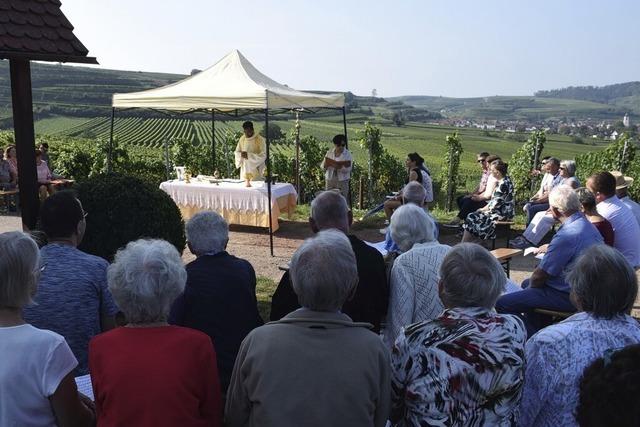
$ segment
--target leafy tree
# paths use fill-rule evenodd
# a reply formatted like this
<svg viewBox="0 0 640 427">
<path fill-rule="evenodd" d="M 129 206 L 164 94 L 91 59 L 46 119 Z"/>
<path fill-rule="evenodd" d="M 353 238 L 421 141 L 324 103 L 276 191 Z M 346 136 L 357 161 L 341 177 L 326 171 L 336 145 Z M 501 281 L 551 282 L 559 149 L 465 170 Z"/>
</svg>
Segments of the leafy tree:
<svg viewBox="0 0 640 427">
<path fill-rule="evenodd" d="M 281 130 L 280 126 L 274 123 L 270 123 L 269 126 L 269 138 L 270 142 L 272 142 L 280 140 L 284 138 L 285 138 L 285 134 Z M 264 126 L 260 130 L 259 134 L 264 137 L 266 137 L 266 130 Z"/>
<path fill-rule="evenodd" d="M 400 188 L 404 182 L 407 173 L 403 164 L 396 158 L 387 152 L 381 143 L 381 139 L 382 133 L 380 128 L 365 121 L 364 129 L 358 131 L 357 134 L 360 141 L 360 146 L 368 151 L 369 156 L 367 168 L 368 186 L 368 199 L 369 205 L 376 202 L 389 192 Z M 359 179 L 359 176 L 352 175 L 352 179 Z"/>
<path fill-rule="evenodd" d="M 463 149 L 457 132 L 454 132 L 453 135 L 446 135 L 446 150 L 444 159 L 444 163 L 446 167 L 441 170 L 440 179 L 443 184 L 442 187 L 446 194 L 446 204 L 445 204 L 447 211 L 451 210 L 453 199 L 459 184 L 461 183 L 461 177 L 459 173 L 460 159 Z"/>
<path fill-rule="evenodd" d="M 513 154 L 509 162 L 508 173 L 512 180 L 515 188 L 516 197 L 520 200 L 527 200 L 532 194 L 532 183 L 535 183 L 532 178 L 531 171 L 539 167 L 546 138 L 544 131 L 536 131 L 531 134 L 529 139 Z M 538 155 L 536 160 L 536 151 L 537 149 Z"/>
<path fill-rule="evenodd" d="M 392 117 L 392 119 L 393 123 L 397 126 L 401 126 L 404 124 L 404 120 L 402 112 L 401 111 L 399 112 L 395 112 Z"/>
<path fill-rule="evenodd" d="M 591 152 L 577 156 L 575 160 L 577 165 L 577 175 L 584 184 L 587 178 L 594 173 L 601 171 L 605 171 L 618 170 L 624 172 L 640 169 L 640 164 L 635 160 L 637 149 L 636 144 L 632 142 L 627 134 L 623 134 L 620 138 L 610 143 L 603 151 Z"/>
</svg>

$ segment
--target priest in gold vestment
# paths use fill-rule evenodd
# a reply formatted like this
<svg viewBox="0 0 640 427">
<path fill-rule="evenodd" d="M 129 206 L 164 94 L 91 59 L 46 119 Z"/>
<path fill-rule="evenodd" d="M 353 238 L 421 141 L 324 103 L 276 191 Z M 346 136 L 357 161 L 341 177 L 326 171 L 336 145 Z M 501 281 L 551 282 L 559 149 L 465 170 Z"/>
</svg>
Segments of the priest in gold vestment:
<svg viewBox="0 0 640 427">
<path fill-rule="evenodd" d="M 240 178 L 245 180 L 245 185 L 250 188 L 252 180 L 264 180 L 263 176 L 265 168 L 266 152 L 266 144 L 265 139 L 255 132 L 252 121 L 247 121 L 242 124 L 244 135 L 240 138 L 235 151 L 235 166 L 240 169 Z"/>
</svg>

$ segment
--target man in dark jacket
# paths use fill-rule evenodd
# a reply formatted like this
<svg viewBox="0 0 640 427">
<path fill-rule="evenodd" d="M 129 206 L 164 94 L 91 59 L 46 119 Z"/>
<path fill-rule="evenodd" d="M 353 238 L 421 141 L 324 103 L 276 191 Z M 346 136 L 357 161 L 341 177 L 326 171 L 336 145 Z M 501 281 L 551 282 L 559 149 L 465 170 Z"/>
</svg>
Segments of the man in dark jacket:
<svg viewBox="0 0 640 427">
<path fill-rule="evenodd" d="M 241 342 L 251 330 L 263 324 L 257 308 L 257 301 L 255 293 L 256 279 L 254 270 L 249 262 L 231 255 L 225 251 L 228 240 L 228 225 L 220 215 L 211 211 L 197 213 L 185 226 L 189 249 L 197 258 L 186 266 L 187 280 L 184 292 L 173 304 L 169 320 L 171 324 L 193 328 L 202 331 L 211 337 L 216 353 L 218 370 L 223 394 L 226 393 L 233 367 Z"/>
<path fill-rule="evenodd" d="M 346 200 L 339 193 L 332 191 L 326 191 L 319 194 L 312 202 L 309 222 L 313 232 L 329 229 L 336 229 L 347 235 L 355 255 L 359 279 L 355 292 L 352 298 L 343 304 L 342 311 L 356 322 L 367 322 L 372 324 L 376 333 L 380 332 L 380 324 L 387 312 L 389 293 L 386 277 L 384 260 L 379 252 L 355 236 L 349 234 L 350 218 Z M 270 320 L 278 320 L 300 307 L 297 297 L 292 288 L 289 273 L 285 272 L 272 299 Z"/>
</svg>

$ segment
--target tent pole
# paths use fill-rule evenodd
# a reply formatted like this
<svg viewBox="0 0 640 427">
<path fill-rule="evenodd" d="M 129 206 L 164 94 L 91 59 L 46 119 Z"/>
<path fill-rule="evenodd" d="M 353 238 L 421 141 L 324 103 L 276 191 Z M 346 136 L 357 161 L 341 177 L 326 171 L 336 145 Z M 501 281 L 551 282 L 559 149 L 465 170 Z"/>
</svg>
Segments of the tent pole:
<svg viewBox="0 0 640 427">
<path fill-rule="evenodd" d="M 342 108 L 343 122 L 343 126 L 346 143 L 346 147 L 348 150 L 348 140 L 347 131 L 346 112 L 346 107 L 343 106 Z"/>
<path fill-rule="evenodd" d="M 211 116 L 212 140 L 212 154 L 213 166 L 213 170 L 211 173 L 215 175 L 216 169 L 217 171 L 216 164 L 216 151 L 215 130 L 215 111 L 212 107 Z"/>
<path fill-rule="evenodd" d="M 265 123 L 266 153 L 267 181 L 268 203 L 269 225 L 270 252 L 272 257 L 274 256 L 273 239 L 272 209 L 272 203 L 271 178 L 272 174 L 270 162 L 270 152 L 269 129 L 268 104 L 268 92 L 267 95 L 267 103 L 265 111 Z"/>
<path fill-rule="evenodd" d="M 345 145 L 348 150 L 348 138 L 347 133 L 346 112 L 346 108 L 344 105 L 342 108 L 343 121 L 343 125 L 345 140 Z M 351 210 L 352 208 L 352 200 L 351 183 L 351 179 L 349 179 L 348 200 L 349 206 Z"/>
<path fill-rule="evenodd" d="M 296 189 L 299 199 L 300 197 L 300 172 L 299 168 L 300 154 L 300 132 L 299 113 L 300 112 L 296 111 L 296 125 L 295 123 L 296 135 L 295 141 L 296 149 L 296 158 L 295 169 Z"/>
<path fill-rule="evenodd" d="M 170 168 L 169 153 L 168 140 L 166 136 L 165 136 L 163 140 L 163 144 L 165 161 L 166 177 L 168 182 L 170 179 Z"/>
<path fill-rule="evenodd" d="M 114 131 L 115 107 L 112 107 L 111 117 L 110 132 L 110 137 L 108 149 L 107 162 L 107 173 L 111 173 L 112 171 L 112 157 L 113 145 Z"/>
</svg>

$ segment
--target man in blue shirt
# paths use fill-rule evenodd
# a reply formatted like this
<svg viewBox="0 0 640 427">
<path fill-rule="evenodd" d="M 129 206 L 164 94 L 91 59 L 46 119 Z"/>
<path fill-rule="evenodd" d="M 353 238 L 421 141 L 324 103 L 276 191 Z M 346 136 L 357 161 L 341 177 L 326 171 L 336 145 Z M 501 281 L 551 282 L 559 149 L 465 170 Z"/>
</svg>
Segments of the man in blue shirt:
<svg viewBox="0 0 640 427">
<path fill-rule="evenodd" d="M 518 314 L 524 314 L 525 325 L 530 337 L 543 326 L 544 317 L 532 312 L 537 308 L 557 311 L 572 312 L 576 310 L 569 297 L 570 286 L 565 279 L 565 272 L 585 249 L 595 244 L 603 244 L 603 238 L 597 230 L 580 211 L 580 205 L 577 195 L 571 187 L 564 185 L 560 185 L 552 190 L 549 196 L 550 205 L 552 216 L 563 224 L 546 249 L 546 254 L 544 247 L 539 249 L 539 253 L 544 253 L 544 257 L 529 279 L 525 280 L 522 284 L 523 290 L 504 295 L 496 302 L 496 310 L 501 313 Z"/>
<path fill-rule="evenodd" d="M 24 313 L 25 320 L 37 328 L 51 330 L 63 336 L 77 359 L 79 364 L 73 374 L 77 376 L 88 374 L 88 343 L 95 335 L 113 328 L 115 324 L 115 316 L 118 310 L 107 287 L 107 261 L 99 257 L 82 252 L 77 247 L 81 242 L 86 228 L 85 213 L 81 203 L 72 191 L 59 191 L 46 199 L 40 211 L 40 222 L 49 242 L 41 250 L 43 269 L 38 285 L 38 291 L 34 299 L 35 303 L 25 308 Z"/>
</svg>

